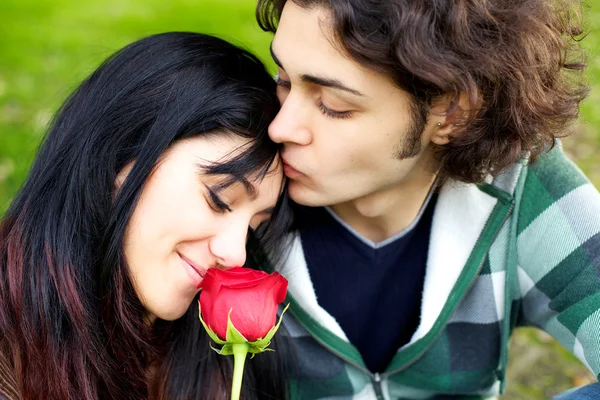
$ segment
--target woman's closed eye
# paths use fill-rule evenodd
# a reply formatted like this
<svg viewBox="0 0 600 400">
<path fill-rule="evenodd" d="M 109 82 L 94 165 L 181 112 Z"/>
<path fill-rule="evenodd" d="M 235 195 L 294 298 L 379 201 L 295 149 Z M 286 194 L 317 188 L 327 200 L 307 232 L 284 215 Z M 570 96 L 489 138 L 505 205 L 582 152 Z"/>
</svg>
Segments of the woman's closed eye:
<svg viewBox="0 0 600 400">
<path fill-rule="evenodd" d="M 216 212 L 222 214 L 226 212 L 231 212 L 232 210 L 230 206 L 224 201 L 220 198 L 216 191 L 206 185 L 206 189 L 208 193 L 208 202 L 210 207 Z"/>
<path fill-rule="evenodd" d="M 274 77 L 277 85 L 286 89 L 291 87 L 291 82 L 282 78 L 279 73 Z"/>
</svg>

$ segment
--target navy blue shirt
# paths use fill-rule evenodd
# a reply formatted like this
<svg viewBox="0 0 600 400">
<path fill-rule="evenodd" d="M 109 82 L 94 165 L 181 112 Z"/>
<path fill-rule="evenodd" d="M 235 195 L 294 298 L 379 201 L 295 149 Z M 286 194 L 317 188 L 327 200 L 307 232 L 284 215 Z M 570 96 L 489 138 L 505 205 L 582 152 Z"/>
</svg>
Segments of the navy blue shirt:
<svg viewBox="0 0 600 400">
<path fill-rule="evenodd" d="M 326 208 L 303 208 L 299 216 L 303 220 L 299 227 L 303 249 L 319 304 L 336 319 L 350 341 L 360 352 L 367 367 L 373 372 L 383 372 L 399 348 L 409 342 L 420 321 L 421 304 L 431 223 L 436 196 L 433 195 L 413 224 L 402 232 L 382 242 L 374 243 L 364 238 Z"/>
</svg>

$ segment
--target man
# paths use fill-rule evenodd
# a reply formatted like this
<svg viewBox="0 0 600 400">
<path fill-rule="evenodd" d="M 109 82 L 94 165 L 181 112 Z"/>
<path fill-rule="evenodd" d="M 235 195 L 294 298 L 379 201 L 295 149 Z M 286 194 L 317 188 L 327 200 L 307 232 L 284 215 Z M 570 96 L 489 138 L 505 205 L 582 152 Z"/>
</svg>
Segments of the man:
<svg viewBox="0 0 600 400">
<path fill-rule="evenodd" d="M 292 399 L 369 399 L 494 398 L 504 387 L 508 340 L 514 327 L 530 325 L 546 330 L 576 355 L 598 376 L 600 372 L 600 197 L 596 189 L 564 155 L 556 138 L 565 134 L 588 90 L 578 79 L 584 65 L 578 61 L 574 42 L 576 15 L 567 3 L 543 1 L 473 1 L 259 0 L 257 16 L 263 29 L 276 33 L 270 50 L 277 65 L 281 111 L 270 127 L 270 137 L 281 144 L 290 197 L 299 204 L 298 225 L 288 258 L 279 268 L 290 281 L 291 314 L 284 319 L 297 355 Z M 569 394 L 567 398 L 598 392 L 597 384 Z"/>
</svg>

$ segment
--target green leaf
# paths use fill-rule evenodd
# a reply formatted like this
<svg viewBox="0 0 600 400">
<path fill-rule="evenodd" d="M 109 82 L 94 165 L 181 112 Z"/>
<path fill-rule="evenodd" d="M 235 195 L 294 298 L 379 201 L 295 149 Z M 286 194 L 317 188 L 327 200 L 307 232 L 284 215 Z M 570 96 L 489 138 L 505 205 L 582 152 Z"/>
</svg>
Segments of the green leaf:
<svg viewBox="0 0 600 400">
<path fill-rule="evenodd" d="M 253 346 L 259 347 L 263 348 L 268 346 L 270 344 L 273 334 L 274 336 L 274 331 L 272 335 L 270 330 L 265 337 L 254 342 L 249 343 Z"/>
<path fill-rule="evenodd" d="M 266 347 L 262 347 L 252 346 L 251 344 L 248 351 L 252 354 L 259 354 L 268 351 L 274 351 L 276 350 Z"/>
<path fill-rule="evenodd" d="M 208 326 L 203 320 L 201 313 L 200 306 L 199 307 L 199 318 L 206 331 L 213 341 L 217 343 L 218 344 L 223 345 L 227 343 L 227 342 L 220 339 Z"/>
<path fill-rule="evenodd" d="M 216 348 L 212 346 L 212 345 L 211 343 L 210 348 L 219 354 L 221 354 L 221 350 Z"/>
<path fill-rule="evenodd" d="M 267 344 L 263 345 L 258 345 L 250 343 L 250 347 L 249 351 L 253 353 L 260 353 L 265 351 L 270 343 L 269 341 Z"/>
<path fill-rule="evenodd" d="M 265 337 L 254 342 L 250 342 L 251 348 L 262 348 L 263 352 L 270 343 L 273 337 L 279 328 L 284 314 L 287 310 L 291 304 L 288 304 L 284 309 L 281 314 L 278 322 L 265 336 Z"/>
<path fill-rule="evenodd" d="M 231 344 L 228 344 L 224 345 L 219 354 L 226 356 L 229 355 L 233 355 L 233 347 Z"/>
<path fill-rule="evenodd" d="M 228 320 L 226 338 L 227 343 L 235 344 L 239 344 L 248 343 L 248 341 L 234 326 L 231 321 L 230 315 L 231 316 L 232 309 L 230 309 L 228 316 Z"/>
</svg>

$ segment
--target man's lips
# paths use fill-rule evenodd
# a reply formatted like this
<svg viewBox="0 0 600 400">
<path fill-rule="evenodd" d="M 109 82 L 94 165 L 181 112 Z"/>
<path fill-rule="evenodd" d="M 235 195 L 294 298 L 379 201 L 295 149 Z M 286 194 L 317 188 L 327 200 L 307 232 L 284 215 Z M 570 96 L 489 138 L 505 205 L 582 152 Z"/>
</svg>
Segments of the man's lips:
<svg viewBox="0 0 600 400">
<path fill-rule="evenodd" d="M 282 157 L 282 160 L 284 168 L 284 172 L 286 176 L 293 179 L 301 176 L 305 174 L 299 171 L 287 162 L 285 158 Z"/>
</svg>

